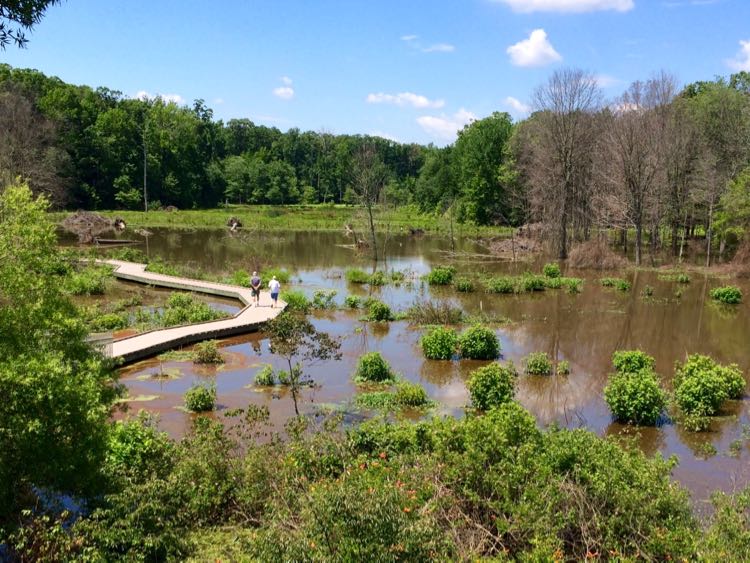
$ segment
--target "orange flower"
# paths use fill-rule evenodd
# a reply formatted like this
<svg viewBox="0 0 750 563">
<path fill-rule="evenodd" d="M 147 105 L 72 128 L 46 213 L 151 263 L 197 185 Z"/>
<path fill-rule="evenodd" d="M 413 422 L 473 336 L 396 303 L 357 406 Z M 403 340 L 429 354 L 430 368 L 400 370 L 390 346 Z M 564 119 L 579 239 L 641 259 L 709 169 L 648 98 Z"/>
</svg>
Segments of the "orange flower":
<svg viewBox="0 0 750 563">
<path fill-rule="evenodd" d="M 379 455 L 380 458 L 382 459 L 386 459 L 387 455 L 386 452 L 381 452 Z"/>
<path fill-rule="evenodd" d="M 411 512 L 411 508 L 407 507 L 404 507 L 403 510 L 406 514 L 407 513 Z"/>
</svg>

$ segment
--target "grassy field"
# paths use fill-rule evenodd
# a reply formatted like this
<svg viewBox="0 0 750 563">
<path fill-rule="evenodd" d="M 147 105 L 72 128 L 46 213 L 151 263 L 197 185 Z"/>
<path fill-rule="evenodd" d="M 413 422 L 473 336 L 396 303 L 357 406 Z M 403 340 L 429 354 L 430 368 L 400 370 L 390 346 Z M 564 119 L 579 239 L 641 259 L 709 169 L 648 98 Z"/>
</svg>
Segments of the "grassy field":
<svg viewBox="0 0 750 563">
<path fill-rule="evenodd" d="M 205 210 L 151 211 L 147 213 L 138 211 L 98 211 L 109 218 L 122 217 L 130 228 L 144 227 L 196 228 L 226 228 L 229 217 L 236 217 L 241 220 L 245 229 L 300 231 L 315 230 L 339 231 L 350 225 L 364 237 L 367 223 L 364 209 L 356 206 L 336 205 L 245 206 L 233 205 L 221 208 Z M 449 234 L 450 224 L 448 219 L 437 215 L 420 213 L 415 207 L 406 206 L 397 209 L 379 210 L 376 214 L 376 227 L 378 231 L 398 232 L 412 228 L 434 233 Z M 480 227 L 454 224 L 455 235 L 498 235 L 510 232 L 509 228 L 495 227 Z M 61 222 L 70 212 L 51 213 L 54 222 Z"/>
</svg>

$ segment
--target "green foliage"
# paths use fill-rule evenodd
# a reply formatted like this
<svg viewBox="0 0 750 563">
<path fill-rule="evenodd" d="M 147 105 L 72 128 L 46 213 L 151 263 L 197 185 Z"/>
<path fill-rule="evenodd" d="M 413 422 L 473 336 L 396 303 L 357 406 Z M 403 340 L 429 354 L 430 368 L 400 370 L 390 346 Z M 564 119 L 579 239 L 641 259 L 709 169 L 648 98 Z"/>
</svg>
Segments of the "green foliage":
<svg viewBox="0 0 750 563">
<path fill-rule="evenodd" d="M 374 322 L 385 322 L 393 320 L 393 315 L 389 306 L 381 301 L 374 299 L 370 299 L 368 305 L 368 313 L 367 320 Z"/>
<path fill-rule="evenodd" d="M 299 290 L 287 290 L 281 292 L 280 299 L 286 303 L 287 305 L 286 309 L 290 311 L 305 313 L 309 312 L 311 306 L 311 302 L 303 292 Z"/>
<path fill-rule="evenodd" d="M 613 287 L 621 291 L 625 292 L 631 289 L 631 283 L 624 279 L 620 278 L 601 278 L 600 281 L 601 285 L 605 287 Z"/>
<path fill-rule="evenodd" d="M 745 561 L 750 560 L 750 488 L 746 488 L 732 495 L 717 491 L 712 497 L 713 511 L 710 523 L 704 537 L 704 540 L 699 548 L 699 559 L 706 561 L 717 561 L 728 560 Z"/>
<path fill-rule="evenodd" d="M 475 284 L 471 279 L 467 278 L 457 278 L 454 282 L 455 287 L 457 292 L 466 293 L 470 293 L 475 291 Z"/>
<path fill-rule="evenodd" d="M 276 381 L 272 364 L 265 364 L 256 374 L 254 380 L 255 385 L 260 386 L 271 386 L 275 385 Z"/>
<path fill-rule="evenodd" d="M 517 286 L 517 291 L 532 292 L 544 291 L 547 287 L 547 283 L 544 277 L 528 273 L 521 277 Z"/>
<path fill-rule="evenodd" d="M 516 285 L 514 279 L 503 275 L 503 277 L 496 277 L 488 279 L 485 283 L 488 292 L 493 293 L 507 294 L 514 293 Z"/>
<path fill-rule="evenodd" d="M 395 381 L 395 375 L 388 364 L 379 352 L 369 352 L 360 356 L 354 376 L 354 380 L 359 383 L 386 383 Z"/>
<path fill-rule="evenodd" d="M 481 325 L 477 324 L 465 330 L 459 337 L 458 347 L 461 357 L 468 359 L 483 360 L 493 360 L 497 358 L 500 352 L 500 343 L 495 333 L 490 329 Z"/>
<path fill-rule="evenodd" d="M 399 381 L 394 391 L 387 390 L 369 391 L 357 394 L 355 398 L 355 402 L 358 406 L 373 410 L 390 411 L 406 408 L 418 409 L 430 406 L 431 402 L 426 392 L 422 386 L 408 381 Z"/>
<path fill-rule="evenodd" d="M 369 274 L 360 269 L 354 268 L 346 270 L 345 275 L 346 280 L 350 283 L 357 284 L 365 284 L 369 282 L 370 278 Z"/>
<path fill-rule="evenodd" d="M 458 336 L 455 330 L 444 327 L 435 327 L 422 336 L 420 343 L 424 355 L 427 359 L 438 360 L 450 360 L 457 351 L 458 341 Z"/>
<path fill-rule="evenodd" d="M 742 292 L 737 286 L 725 286 L 712 289 L 710 292 L 710 297 L 714 300 L 726 304 L 739 304 L 742 300 Z"/>
<path fill-rule="evenodd" d="M 553 263 L 548 263 L 544 265 L 543 269 L 543 273 L 545 277 L 550 278 L 561 278 L 561 271 L 560 267 L 558 263 L 552 262 Z"/>
<path fill-rule="evenodd" d="M 421 385 L 407 381 L 403 381 L 398 383 L 395 394 L 395 399 L 398 404 L 403 407 L 419 408 L 428 405 L 430 401 L 426 391 Z"/>
<path fill-rule="evenodd" d="M 184 400 L 186 409 L 193 412 L 203 412 L 213 410 L 216 402 L 216 390 L 215 385 L 198 384 L 193 386 L 185 393 Z"/>
<path fill-rule="evenodd" d="M 217 346 L 217 342 L 213 340 L 209 340 L 196 344 L 193 355 L 193 363 L 200 364 L 221 364 L 225 362 Z"/>
<path fill-rule="evenodd" d="M 356 295 L 351 294 L 346 297 L 344 302 L 346 307 L 353 309 L 360 309 L 363 305 L 363 299 Z"/>
<path fill-rule="evenodd" d="M 617 351 L 613 354 L 612 361 L 615 370 L 620 373 L 636 373 L 644 370 L 653 371 L 655 364 L 655 359 L 639 350 L 634 350 L 630 351 Z"/>
<path fill-rule="evenodd" d="M 498 363 L 493 363 L 487 366 L 474 370 L 467 383 L 473 406 L 477 409 L 487 411 L 508 402 L 512 401 L 515 394 L 516 383 L 518 374 L 512 362 L 504 366 Z"/>
<path fill-rule="evenodd" d="M 368 277 L 368 283 L 372 286 L 382 286 L 388 284 L 388 279 L 385 274 L 381 271 L 376 271 Z"/>
<path fill-rule="evenodd" d="M 553 374 L 553 366 L 551 360 L 546 352 L 536 352 L 528 355 L 525 360 L 525 372 L 530 375 L 547 376 Z"/>
<path fill-rule="evenodd" d="M 664 281 L 674 282 L 682 284 L 687 284 L 691 281 L 690 277 L 687 273 L 683 272 L 678 272 L 672 273 L 659 274 L 658 279 Z"/>
<path fill-rule="evenodd" d="M 615 419 L 624 422 L 642 425 L 653 425 L 657 423 L 666 405 L 666 393 L 661 389 L 658 377 L 650 368 L 646 367 L 640 371 L 619 371 L 614 374 L 610 375 L 608 384 L 604 390 L 604 397 Z"/>
<path fill-rule="evenodd" d="M 233 285 L 237 285 L 243 287 L 250 287 L 251 283 L 251 277 L 250 273 L 245 270 L 237 270 L 233 272 L 229 279 L 229 283 Z"/>
<path fill-rule="evenodd" d="M 461 308 L 446 301 L 438 301 L 427 300 L 415 302 L 408 310 L 407 315 L 408 319 L 415 323 L 425 325 L 454 325 L 463 323 L 465 315 Z"/>
<path fill-rule="evenodd" d="M 105 314 L 100 314 L 94 317 L 89 323 L 91 330 L 96 331 L 112 331 L 124 329 L 128 326 L 128 316 L 120 313 L 103 313 Z"/>
<path fill-rule="evenodd" d="M 316 290 L 313 295 L 312 306 L 313 309 L 320 309 L 324 310 L 336 308 L 335 297 L 338 293 L 334 290 Z"/>
<path fill-rule="evenodd" d="M 452 283 L 455 272 L 455 267 L 450 267 L 440 266 L 432 269 L 425 277 L 429 285 L 449 285 Z"/>
<path fill-rule="evenodd" d="M 270 267 L 272 268 L 266 268 L 260 271 L 262 286 L 267 288 L 269 283 L 271 279 L 275 276 L 277 280 L 282 284 L 289 283 L 291 279 L 291 275 L 288 271 L 284 269 L 276 268 Z"/>
<path fill-rule="evenodd" d="M 570 375 L 570 365 L 569 361 L 565 360 L 560 360 L 557 364 L 556 369 L 556 373 L 558 376 L 563 375 Z"/>
<path fill-rule="evenodd" d="M 572 294 L 576 294 L 581 292 L 582 288 L 583 280 L 579 278 L 573 278 L 566 277 L 562 278 L 559 278 L 563 287 L 566 287 L 568 292 Z"/>
<path fill-rule="evenodd" d="M 215 320 L 228 317 L 228 313 L 211 308 L 207 303 L 197 300 L 191 293 L 171 293 L 162 312 L 155 311 L 149 315 L 141 312 L 141 322 L 149 323 L 159 326 L 166 327 L 204 322 Z"/>
<path fill-rule="evenodd" d="M 78 272 L 74 272 L 67 277 L 64 284 L 65 290 L 72 295 L 103 295 L 107 288 L 107 283 L 112 277 L 112 271 L 110 267 L 88 267 Z"/>
<path fill-rule="evenodd" d="M 740 399 L 744 392 L 746 385 L 742 372 L 736 364 L 722 365 L 706 355 L 693 354 L 689 356 L 684 363 L 676 365 L 674 383 L 678 400 L 682 397 L 686 406 L 682 409 L 688 414 L 696 414 L 704 416 L 711 416 L 717 411 L 723 399 Z M 680 392 L 684 384 L 685 388 Z"/>
</svg>

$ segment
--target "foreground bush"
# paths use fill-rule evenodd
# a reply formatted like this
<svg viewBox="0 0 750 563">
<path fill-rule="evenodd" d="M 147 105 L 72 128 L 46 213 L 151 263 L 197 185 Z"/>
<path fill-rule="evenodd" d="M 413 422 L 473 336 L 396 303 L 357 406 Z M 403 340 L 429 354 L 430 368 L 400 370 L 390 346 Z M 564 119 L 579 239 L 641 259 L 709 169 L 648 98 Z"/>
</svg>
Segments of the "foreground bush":
<svg viewBox="0 0 750 563">
<path fill-rule="evenodd" d="M 494 363 L 473 371 L 467 383 L 473 407 L 483 411 L 497 407 L 512 400 L 515 394 L 517 373 L 512 363 L 505 366 L 498 363 Z"/>
<path fill-rule="evenodd" d="M 655 359 L 639 350 L 634 350 L 630 351 L 616 351 L 613 355 L 612 361 L 614 367 L 617 372 L 626 373 L 632 373 L 639 372 L 643 370 L 653 370 L 655 366 Z"/>
<path fill-rule="evenodd" d="M 388 364 L 379 352 L 370 352 L 360 356 L 354 377 L 355 381 L 362 383 L 378 383 L 391 382 L 395 380 L 395 375 Z"/>
<path fill-rule="evenodd" d="M 88 267 L 78 272 L 73 272 L 65 279 L 64 286 L 66 291 L 72 295 L 102 295 L 106 292 L 107 285 L 113 276 L 111 267 Z"/>
<path fill-rule="evenodd" d="M 547 353 L 543 352 L 535 352 L 537 353 L 532 353 L 527 356 L 525 362 L 526 366 L 525 370 L 527 374 L 532 375 L 547 376 L 552 374 L 553 370 L 553 365 Z"/>
<path fill-rule="evenodd" d="M 615 419 L 622 422 L 640 425 L 655 425 L 661 416 L 666 405 L 667 397 L 665 392 L 661 389 L 658 376 L 648 368 L 637 372 L 620 372 L 610 375 L 608 384 L 604 390 L 604 397 Z"/>
<path fill-rule="evenodd" d="M 225 362 L 217 346 L 217 342 L 212 340 L 203 342 L 196 344 L 193 356 L 193 362 L 197 364 L 221 364 Z"/>
<path fill-rule="evenodd" d="M 742 300 L 742 292 L 737 286 L 725 286 L 712 289 L 710 292 L 710 297 L 714 300 L 726 304 L 739 304 Z"/>
<path fill-rule="evenodd" d="M 193 412 L 201 412 L 210 411 L 214 409 L 216 398 L 216 388 L 212 385 L 197 384 L 193 386 L 185 393 L 184 400 L 186 409 Z"/>
<path fill-rule="evenodd" d="M 451 360 L 456 351 L 458 344 L 458 337 L 454 329 L 442 327 L 436 327 L 427 332 L 420 340 L 420 344 L 424 354 L 427 359 L 438 360 Z"/>
<path fill-rule="evenodd" d="M 675 388 L 675 399 L 682 412 L 686 415 L 694 417 L 709 417 L 716 414 L 725 400 L 742 398 L 746 383 L 740 370 L 735 364 L 724 366 L 719 364 L 708 356 L 700 355 L 690 355 L 685 363 L 676 365 L 674 384 Z"/>
<path fill-rule="evenodd" d="M 477 324 L 465 330 L 459 337 L 458 346 L 461 358 L 480 360 L 492 360 L 498 358 L 500 351 L 500 343 L 495 333 L 489 328 Z"/>
</svg>

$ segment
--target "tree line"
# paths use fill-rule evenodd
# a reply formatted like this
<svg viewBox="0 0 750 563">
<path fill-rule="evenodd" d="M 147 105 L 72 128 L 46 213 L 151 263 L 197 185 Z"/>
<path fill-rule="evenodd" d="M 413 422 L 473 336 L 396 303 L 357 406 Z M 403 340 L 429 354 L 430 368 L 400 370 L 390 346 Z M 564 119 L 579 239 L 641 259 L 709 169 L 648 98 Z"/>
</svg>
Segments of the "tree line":
<svg viewBox="0 0 750 563">
<path fill-rule="evenodd" d="M 206 208 L 225 203 L 271 204 L 360 203 L 370 206 L 415 204 L 422 212 L 448 214 L 458 222 L 517 226 L 529 222 L 539 223 L 560 257 L 566 257 L 570 245 L 604 229 L 618 229 L 623 247 L 633 246 L 636 262 L 640 262 L 647 244 L 653 250 L 666 245 L 678 257 L 695 234 L 705 237 L 707 260 L 747 226 L 750 216 L 750 73 L 744 72 L 678 87 L 677 80 L 665 71 L 632 84 L 616 99 L 606 100 L 593 75 L 573 68 L 556 71 L 534 92 L 532 115 L 515 124 L 508 114 L 498 112 L 464 126 L 454 143 L 444 148 L 403 143 L 372 136 L 279 129 L 256 124 L 247 119 L 216 120 L 203 99 L 184 107 L 160 98 L 134 99 L 112 90 L 71 85 L 37 71 L 0 65 L 0 172 L 11 178 L 22 176 L 36 193 L 43 193 L 59 207 L 93 209 L 144 208 L 144 190 L 153 205 Z"/>
</svg>

